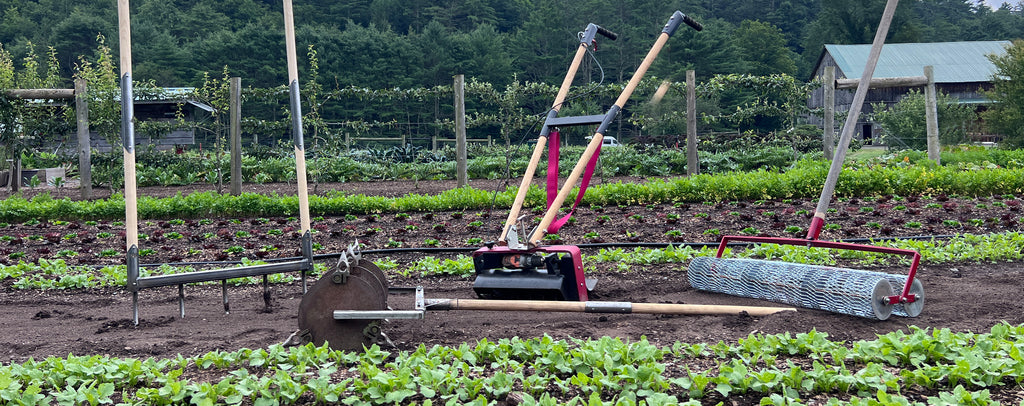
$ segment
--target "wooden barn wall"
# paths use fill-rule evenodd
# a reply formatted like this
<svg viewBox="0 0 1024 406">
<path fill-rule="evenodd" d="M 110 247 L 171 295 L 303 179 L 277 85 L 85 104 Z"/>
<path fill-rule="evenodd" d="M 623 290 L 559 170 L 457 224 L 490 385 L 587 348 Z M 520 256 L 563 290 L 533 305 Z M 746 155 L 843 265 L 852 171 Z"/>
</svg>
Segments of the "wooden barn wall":
<svg viewBox="0 0 1024 406">
<path fill-rule="evenodd" d="M 891 88 L 869 90 L 858 123 L 855 138 L 864 139 L 864 126 L 871 126 L 871 137 L 879 133 L 879 127 L 873 122 L 867 119 L 874 111 L 872 104 L 883 103 L 887 106 L 892 106 L 909 93 L 912 87 L 895 87 Z M 940 83 L 936 85 L 938 90 L 955 98 L 975 100 L 984 98 L 983 91 L 991 90 L 991 83 L 985 82 L 972 82 L 970 83 Z M 835 113 L 849 112 L 856 89 L 842 89 L 835 92 Z M 830 53 L 826 53 L 814 73 L 813 79 L 820 80 L 824 75 L 825 68 L 829 66 L 836 67 L 836 79 L 843 79 L 848 77 L 838 68 Z M 824 102 L 824 87 L 819 87 L 812 92 L 807 103 L 808 107 L 813 110 L 822 109 Z M 809 124 L 820 126 L 824 123 L 820 116 L 811 115 L 805 118 Z M 836 133 L 840 132 L 844 122 L 836 121 Z"/>
</svg>

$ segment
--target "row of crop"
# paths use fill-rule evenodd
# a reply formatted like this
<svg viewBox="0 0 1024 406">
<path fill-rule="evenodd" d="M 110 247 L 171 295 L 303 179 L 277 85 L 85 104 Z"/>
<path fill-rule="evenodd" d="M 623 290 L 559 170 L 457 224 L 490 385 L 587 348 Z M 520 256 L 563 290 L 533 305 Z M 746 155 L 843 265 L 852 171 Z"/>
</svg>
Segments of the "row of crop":
<svg viewBox="0 0 1024 406">
<path fill-rule="evenodd" d="M 968 262 L 1018 261 L 1024 258 L 1024 233 L 1010 232 L 990 235 L 965 235 L 945 240 L 898 240 L 877 242 L 876 245 L 915 250 L 921 253 L 923 263 L 934 264 Z M 126 283 L 125 265 L 114 265 L 97 268 L 85 266 L 68 266 L 63 259 L 50 260 L 41 259 L 36 263 L 19 262 L 15 265 L 0 265 L 0 281 L 11 280 L 12 287 L 20 289 L 73 289 L 103 287 L 123 287 Z M 846 250 L 832 250 L 773 244 L 762 244 L 745 250 L 726 249 L 726 257 L 762 258 L 797 263 L 824 265 L 851 264 L 859 266 L 893 265 L 905 263 L 905 258 L 871 252 Z M 606 264 L 614 270 L 626 272 L 638 265 L 687 262 L 697 257 L 715 255 L 715 248 L 705 247 L 698 249 L 687 246 L 670 246 L 666 248 L 602 249 L 592 255 L 585 255 L 586 272 L 596 271 L 596 264 Z M 444 275 L 468 277 L 475 273 L 472 257 L 459 255 L 454 258 L 423 257 L 406 264 L 401 264 L 387 257 L 375 259 L 375 264 L 384 271 L 406 277 L 415 276 L 422 277 Z M 164 265 L 154 268 L 143 268 L 142 276 L 171 274 L 196 271 L 193 267 Z M 296 277 L 287 273 L 270 275 L 270 282 L 292 282 Z M 260 278 L 238 278 L 227 281 L 232 284 L 260 283 Z M 260 264 L 264 262 L 243 259 L 242 266 Z M 324 272 L 324 265 L 317 263 L 313 276 Z"/>
<path fill-rule="evenodd" d="M 453 150 L 439 152 L 421 151 L 420 155 L 428 158 L 397 162 L 379 159 L 362 151 L 351 152 L 347 154 L 311 157 L 306 163 L 310 181 L 321 182 L 371 181 L 376 180 L 433 180 L 456 179 L 456 163 Z M 142 155 L 136 165 L 137 186 L 173 186 L 200 183 L 214 184 L 230 179 L 230 157 L 207 152 L 174 155 L 162 152 L 149 152 Z M 683 149 L 623 146 L 604 150 L 598 172 L 604 176 L 660 176 L 686 174 L 687 153 Z M 736 170 L 751 170 L 764 167 L 783 168 L 790 165 L 800 155 L 791 148 L 777 146 L 735 151 L 701 154 L 700 167 L 705 173 L 718 173 Z M 467 177 L 475 179 L 492 179 L 525 172 L 529 158 L 526 153 L 508 158 L 506 150 L 496 148 L 475 148 L 467 163 Z M 244 155 L 241 160 L 242 179 L 248 183 L 295 182 L 296 168 L 293 157 L 257 156 Z M 123 184 L 123 167 L 120 156 L 115 154 L 95 157 L 93 181 L 96 185 L 112 184 L 119 189 Z M 579 146 L 565 147 L 560 156 L 560 174 L 567 175 L 584 149 Z M 547 167 L 542 165 L 538 172 L 545 175 Z"/>
<path fill-rule="evenodd" d="M 608 183 L 591 187 L 583 199 L 584 204 L 607 206 L 657 204 L 662 203 L 805 198 L 817 198 L 828 168 L 823 162 L 805 160 L 783 173 L 765 170 L 653 180 L 643 183 Z M 965 170 L 949 167 L 929 168 L 924 166 L 900 167 L 873 166 L 844 172 L 836 188 L 837 196 L 899 195 L 904 196 L 940 194 L 974 196 L 1017 194 L 1024 192 L 1024 168 L 1000 168 Z M 466 187 L 449 190 L 436 195 L 411 194 L 392 198 L 332 192 L 310 198 L 311 212 L 317 215 L 329 215 L 483 209 L 495 205 L 502 207 L 510 205 L 514 195 L 513 187 L 499 193 Z M 262 216 L 289 216 L 298 212 L 298 198 L 294 196 L 262 195 L 249 193 L 233 196 L 205 192 L 164 198 L 140 197 L 138 204 L 139 216 L 143 219 Z M 43 193 L 28 201 L 17 196 L 0 201 L 0 221 L 20 222 L 32 219 L 115 219 L 124 217 L 124 200 L 122 196 L 92 201 L 72 201 L 68 198 L 57 199 Z M 540 188 L 533 187 L 527 198 L 527 206 L 541 206 L 545 198 Z"/>
<path fill-rule="evenodd" d="M 388 180 L 442 180 L 455 178 L 456 166 L 454 158 L 448 159 L 444 153 L 431 153 L 432 158 L 415 162 L 380 162 L 366 159 L 361 155 L 351 155 L 313 157 L 307 162 L 310 179 L 317 182 L 334 182 Z M 686 174 L 687 155 L 685 149 L 657 148 L 636 148 L 632 146 L 604 150 L 598 171 L 601 176 L 663 176 Z M 160 160 L 150 165 L 140 163 L 137 168 L 138 186 L 168 186 L 198 183 L 216 184 L 220 173 L 225 181 L 231 177 L 227 158 L 215 159 L 209 152 L 204 155 L 188 154 L 183 158 L 170 161 Z M 790 166 L 800 154 L 789 148 L 776 146 L 724 152 L 704 153 L 699 155 L 701 172 L 709 174 L 770 168 L 782 169 Z M 473 179 L 491 179 L 523 173 L 529 161 L 524 153 L 510 158 L 491 149 L 479 149 L 467 161 L 467 176 Z M 254 183 L 295 181 L 295 165 L 292 157 L 264 157 L 242 156 L 242 181 Z M 1017 169 L 1024 166 L 1024 150 L 985 150 L 969 149 L 965 151 L 943 153 L 943 165 L 954 167 L 995 165 Z M 903 163 L 922 163 L 928 159 L 924 152 L 907 150 L 870 160 L 868 164 L 892 165 Z M 566 177 L 582 151 L 582 147 L 567 147 L 560 157 L 560 174 Z M 109 172 L 101 167 L 95 182 L 110 182 L 113 178 L 120 186 L 121 166 L 117 158 L 109 161 Z M 546 174 L 547 166 L 540 166 L 538 176 Z"/>
<path fill-rule="evenodd" d="M 396 154 L 372 149 L 310 157 L 307 164 L 312 181 L 331 182 L 408 179 L 453 179 L 455 175 L 455 152 L 450 148 L 434 151 L 408 146 L 395 148 L 403 150 L 402 159 L 395 159 Z M 221 173 L 226 181 L 230 176 L 229 159 L 211 152 L 189 152 L 178 154 L 152 151 L 141 153 L 137 158 L 137 183 L 141 186 L 161 185 L 166 186 L 200 183 L 216 183 Z M 604 149 L 599 170 L 604 176 L 664 176 L 685 174 L 687 158 L 685 149 L 627 145 L 619 148 Z M 787 167 L 804 151 L 796 152 L 781 139 L 759 144 L 747 142 L 741 147 L 718 152 L 703 152 L 699 155 L 701 172 L 720 173 L 729 171 Z M 527 165 L 528 154 L 510 153 L 506 147 L 481 147 L 473 147 L 468 160 L 468 177 L 473 178 L 493 178 L 523 173 Z M 259 183 L 295 181 L 295 160 L 287 154 L 280 156 L 257 153 L 242 156 L 242 174 L 244 182 Z M 995 165 L 1012 168 L 1024 167 L 1024 150 L 1008 150 L 965 147 L 942 152 L 941 159 L 943 165 L 954 167 Z M 123 184 L 123 172 L 120 154 L 94 156 L 94 182 Z M 927 156 L 923 151 L 903 150 L 863 162 L 868 165 L 909 165 L 927 162 Z M 49 152 L 23 157 L 28 167 L 75 166 L 76 162 Z M 568 146 L 561 155 L 561 174 L 566 175 L 582 152 L 582 146 Z M 709 149 L 732 143 L 719 144 L 714 140 L 705 140 Z M 538 174 L 544 174 L 547 167 L 541 166 Z"/>
<path fill-rule="evenodd" d="M 556 340 L 549 338 L 482 340 L 472 345 L 420 347 L 411 352 L 388 353 L 375 346 L 360 352 L 343 352 L 310 345 L 290 348 L 244 349 L 232 352 L 216 351 L 194 358 L 154 359 L 121 359 L 104 356 L 51 358 L 0 367 L 0 400 L 26 405 L 111 403 L 116 392 L 126 404 L 252 404 L 257 405 L 330 403 L 361 404 L 490 404 L 514 396 L 530 404 L 605 404 L 623 405 L 698 404 L 711 395 L 761 397 L 761 404 L 798 404 L 819 394 L 831 397 L 829 404 L 911 404 L 902 391 L 931 394 L 927 402 L 946 404 L 990 404 L 992 390 L 1019 388 L 1024 380 L 1024 326 L 994 325 L 988 333 L 953 332 L 947 329 L 899 331 L 879 336 L 876 340 L 847 343 L 830 341 L 825 333 L 752 334 L 734 344 L 690 344 L 678 342 L 662 348 L 645 341 L 625 342 L 616 338 Z M 186 370 L 193 376 L 216 377 L 204 382 L 184 378 Z"/>
</svg>

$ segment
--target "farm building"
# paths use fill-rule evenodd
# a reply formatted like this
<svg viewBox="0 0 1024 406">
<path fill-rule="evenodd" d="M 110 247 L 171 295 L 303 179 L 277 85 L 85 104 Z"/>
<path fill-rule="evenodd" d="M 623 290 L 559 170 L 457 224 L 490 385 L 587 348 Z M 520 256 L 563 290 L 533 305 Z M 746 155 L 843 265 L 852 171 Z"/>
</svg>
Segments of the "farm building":
<svg viewBox="0 0 1024 406">
<path fill-rule="evenodd" d="M 991 78 L 996 69 L 987 56 L 993 54 L 1003 54 L 1010 41 L 971 41 L 967 42 L 914 43 L 886 44 L 883 48 L 873 78 L 889 78 L 922 76 L 924 66 L 934 66 L 934 78 L 937 90 L 958 99 L 960 103 L 977 105 L 976 111 L 984 111 L 987 101 L 982 92 L 991 89 Z M 830 66 L 835 67 L 835 79 L 859 79 L 867 62 L 871 44 L 843 45 L 827 44 L 818 59 L 811 78 L 819 80 L 823 77 L 825 68 Z M 873 111 L 872 104 L 883 103 L 890 106 L 896 103 L 910 91 L 911 87 L 890 87 L 892 88 L 871 89 L 868 93 L 855 136 L 867 143 L 878 143 L 880 127 L 869 119 Z M 848 112 L 856 89 L 837 89 L 835 95 L 835 111 L 839 113 Z M 824 99 L 824 88 L 818 88 L 812 94 L 807 106 L 812 109 L 822 108 Z M 968 132 L 981 137 L 980 123 L 973 123 Z M 811 123 L 821 125 L 821 117 L 812 117 Z M 836 126 L 843 126 L 843 121 L 836 121 Z"/>
<path fill-rule="evenodd" d="M 192 88 L 163 88 L 160 97 L 154 98 L 144 98 L 136 97 L 134 104 L 135 117 L 137 121 L 175 121 L 180 106 L 181 114 L 184 121 L 188 123 L 200 122 L 208 119 L 209 114 L 214 111 L 213 107 L 194 100 L 188 99 L 187 95 L 191 93 Z M 154 144 L 157 150 L 169 150 L 176 147 L 195 144 L 195 128 L 179 128 L 159 138 L 151 138 L 136 129 L 136 147 L 145 148 Z M 91 148 L 102 153 L 111 151 L 111 145 L 94 131 L 90 135 Z M 72 137 L 67 151 L 76 151 L 76 140 Z"/>
</svg>

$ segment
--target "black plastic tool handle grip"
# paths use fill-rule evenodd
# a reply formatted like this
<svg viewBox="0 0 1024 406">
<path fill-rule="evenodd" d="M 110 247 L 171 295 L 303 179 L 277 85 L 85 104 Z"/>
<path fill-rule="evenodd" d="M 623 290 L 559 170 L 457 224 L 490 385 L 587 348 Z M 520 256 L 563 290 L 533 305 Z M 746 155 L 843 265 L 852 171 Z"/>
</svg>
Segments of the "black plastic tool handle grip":
<svg viewBox="0 0 1024 406">
<path fill-rule="evenodd" d="M 683 20 L 683 22 L 691 27 L 697 31 L 702 31 L 703 27 L 702 24 L 701 24 L 688 15 L 684 15 Z"/>
<path fill-rule="evenodd" d="M 669 36 L 673 35 L 680 25 L 684 23 L 698 31 L 702 31 L 703 26 L 692 18 L 677 10 L 673 14 L 661 32 L 668 34 Z"/>
<path fill-rule="evenodd" d="M 616 40 L 618 36 L 618 34 L 598 25 L 597 28 L 597 33 L 602 35 L 606 37 L 611 40 Z"/>
</svg>

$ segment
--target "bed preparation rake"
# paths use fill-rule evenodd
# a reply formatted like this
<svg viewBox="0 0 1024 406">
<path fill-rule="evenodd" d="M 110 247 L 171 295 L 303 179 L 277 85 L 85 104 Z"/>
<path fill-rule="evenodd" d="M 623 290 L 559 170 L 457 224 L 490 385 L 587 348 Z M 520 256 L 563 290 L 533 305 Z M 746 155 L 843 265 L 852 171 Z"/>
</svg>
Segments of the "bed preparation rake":
<svg viewBox="0 0 1024 406">
<path fill-rule="evenodd" d="M 704 257 L 693 260 L 688 267 L 688 278 L 693 288 L 739 296 L 757 298 L 809 308 L 884 320 L 892 314 L 915 317 L 921 313 L 924 302 L 923 286 L 916 276 L 921 254 L 912 250 L 822 240 L 818 239 L 825 222 L 825 216 L 841 172 L 844 158 L 851 139 L 898 0 L 888 0 L 869 55 L 868 61 L 858 86 L 810 226 L 805 239 L 773 237 L 759 237 L 728 235 L 723 237 L 715 257 Z M 910 258 L 910 269 L 905 277 L 892 274 L 843 268 L 748 259 L 722 259 L 728 243 L 737 241 L 860 251 L 897 255 Z"/>
</svg>

